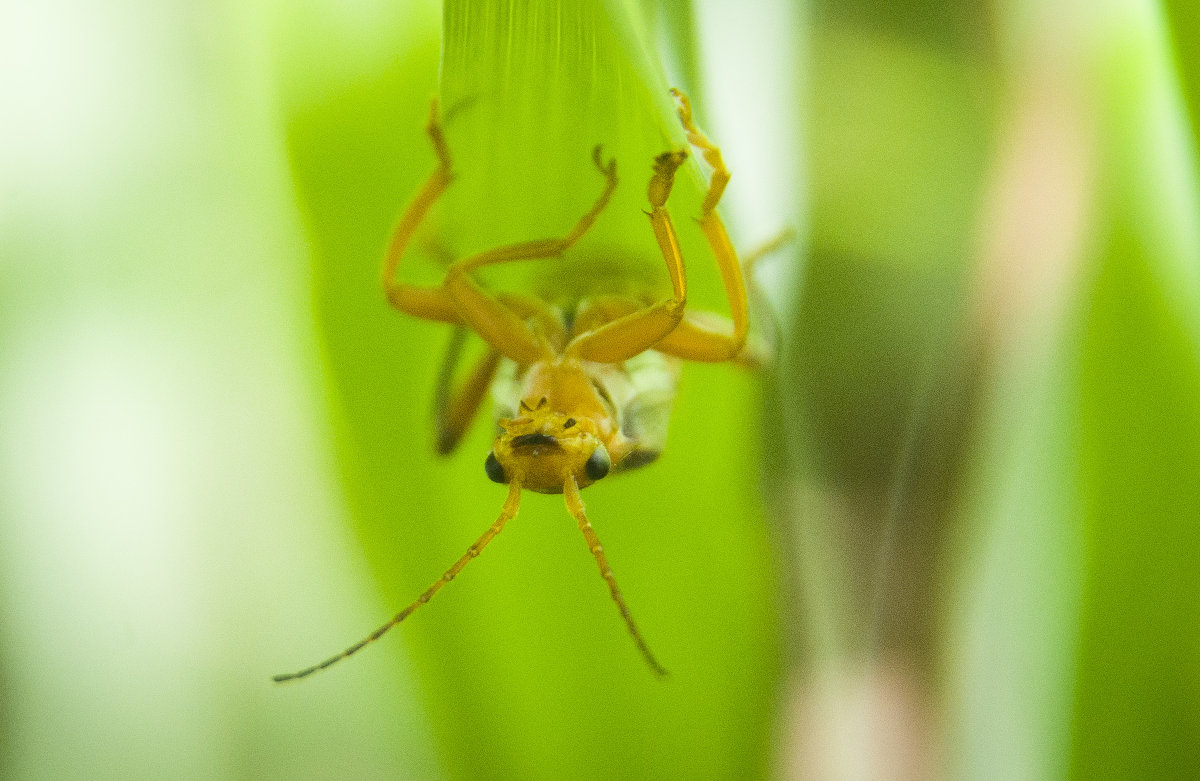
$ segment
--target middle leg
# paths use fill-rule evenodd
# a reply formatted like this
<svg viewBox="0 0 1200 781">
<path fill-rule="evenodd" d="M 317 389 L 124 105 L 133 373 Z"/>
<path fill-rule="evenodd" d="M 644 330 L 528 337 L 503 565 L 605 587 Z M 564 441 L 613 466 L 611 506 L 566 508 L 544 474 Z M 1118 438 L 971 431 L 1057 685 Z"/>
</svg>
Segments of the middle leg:
<svg viewBox="0 0 1200 781">
<path fill-rule="evenodd" d="M 661 253 L 666 263 L 673 290 L 672 297 L 620 317 L 577 335 L 567 346 L 566 354 L 584 360 L 606 363 L 620 363 L 655 346 L 676 328 L 683 319 L 687 293 L 686 273 L 677 237 L 665 205 L 673 185 L 675 173 L 687 158 L 686 151 L 661 153 L 655 160 L 654 174 L 648 184 L 648 194 L 651 210 L 648 214 Z"/>
<path fill-rule="evenodd" d="M 489 349 L 477 360 L 460 384 L 455 387 L 454 376 L 466 342 L 468 332 L 464 326 L 455 326 L 437 380 L 434 397 L 434 412 L 437 434 L 435 446 L 439 455 L 446 455 L 453 451 L 474 419 L 485 397 L 498 368 L 500 356 L 493 350 Z"/>
</svg>

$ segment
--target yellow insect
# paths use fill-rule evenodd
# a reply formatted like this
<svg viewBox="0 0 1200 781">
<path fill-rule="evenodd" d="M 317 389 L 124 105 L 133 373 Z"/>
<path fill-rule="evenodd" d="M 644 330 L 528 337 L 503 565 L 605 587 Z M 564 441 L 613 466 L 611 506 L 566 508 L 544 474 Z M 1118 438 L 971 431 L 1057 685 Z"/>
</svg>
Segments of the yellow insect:
<svg viewBox="0 0 1200 781">
<path fill-rule="evenodd" d="M 684 261 L 666 205 L 678 167 L 688 158 L 685 149 L 657 155 L 648 187 L 649 219 L 671 281 L 673 294 L 658 303 L 611 295 L 579 299 L 568 312 L 534 296 L 487 291 L 471 274 L 486 266 L 559 256 L 583 237 L 609 202 L 618 184 L 615 160 L 604 161 L 598 145 L 592 159 L 606 183 L 590 210 L 561 238 L 524 242 L 492 249 L 451 263 L 441 286 L 419 287 L 396 279 L 401 258 L 420 223 L 454 178 L 451 155 L 433 102 L 427 129 L 439 164 L 400 217 L 384 258 L 381 280 L 389 303 L 404 313 L 473 330 L 489 348 L 458 388 L 439 394 L 439 451 L 449 452 L 464 433 L 490 387 L 497 399 L 499 433 L 484 465 L 488 478 L 509 488 L 500 516 L 436 582 L 386 623 L 339 654 L 297 672 L 273 677 L 278 682 L 303 678 L 356 653 L 408 617 L 459 574 L 517 514 L 522 489 L 564 496 L 638 649 L 656 675 L 666 674 L 643 638 L 622 595 L 601 544 L 585 512 L 579 491 L 612 473 L 634 469 L 654 461 L 662 447 L 680 360 L 719 362 L 741 358 L 748 336 L 748 305 L 743 270 L 716 209 L 730 177 L 719 149 L 694 125 L 688 97 L 672 89 L 688 141 L 713 169 L 698 221 L 719 265 L 730 317 L 688 311 Z"/>
</svg>

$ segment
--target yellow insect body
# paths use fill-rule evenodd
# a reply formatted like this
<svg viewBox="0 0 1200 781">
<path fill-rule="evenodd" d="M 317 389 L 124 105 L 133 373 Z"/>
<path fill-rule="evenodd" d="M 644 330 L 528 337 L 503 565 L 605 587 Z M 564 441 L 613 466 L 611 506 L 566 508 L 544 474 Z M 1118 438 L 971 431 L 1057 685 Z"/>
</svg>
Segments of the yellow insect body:
<svg viewBox="0 0 1200 781">
<path fill-rule="evenodd" d="M 719 150 L 695 127 L 686 95 L 674 92 L 687 137 L 714 170 L 698 221 L 716 257 L 731 315 L 729 319 L 687 309 L 687 284 L 684 262 L 666 205 L 678 167 L 687 159 L 686 150 L 668 151 L 656 157 L 647 189 L 650 223 L 671 280 L 672 296 L 656 302 L 612 294 L 579 300 L 568 313 L 537 297 L 486 290 L 472 274 L 483 267 L 559 256 L 584 236 L 608 204 L 618 184 L 615 161 L 604 161 L 598 146 L 592 157 L 605 186 L 589 211 L 561 238 L 522 242 L 493 249 L 451 263 L 441 286 L 420 287 L 397 280 L 400 261 L 419 224 L 453 180 L 452 162 L 434 102 L 427 129 L 440 163 L 401 215 L 385 256 L 382 279 L 388 301 L 401 312 L 475 332 L 488 347 L 459 387 L 450 388 L 455 349 L 439 384 L 438 449 L 447 453 L 455 447 L 491 386 L 497 405 L 499 433 L 484 465 L 489 478 L 510 488 L 500 516 L 448 571 L 408 606 L 367 637 L 325 661 L 295 673 L 275 676 L 276 682 L 302 678 L 359 651 L 427 602 L 496 536 L 517 512 L 522 489 L 563 495 L 643 657 L 656 674 L 666 674 L 643 639 L 622 596 L 602 546 L 586 514 L 579 491 L 612 473 L 653 462 L 662 448 L 680 360 L 717 362 L 741 358 L 748 334 L 748 307 L 742 267 L 715 210 L 729 178 Z"/>
</svg>

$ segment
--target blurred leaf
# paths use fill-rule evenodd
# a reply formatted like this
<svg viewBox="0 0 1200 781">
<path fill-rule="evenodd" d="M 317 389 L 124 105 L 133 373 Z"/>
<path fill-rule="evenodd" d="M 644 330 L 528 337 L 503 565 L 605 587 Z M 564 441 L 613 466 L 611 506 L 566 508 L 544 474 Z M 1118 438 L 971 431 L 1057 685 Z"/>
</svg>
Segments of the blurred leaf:
<svg viewBox="0 0 1200 781">
<path fill-rule="evenodd" d="M 803 440 L 791 455 L 805 462 L 780 465 L 786 477 L 823 497 L 812 505 L 789 510 L 805 560 L 821 557 L 842 575 L 805 581 L 804 603 L 811 612 L 824 600 L 831 624 L 810 626 L 805 641 L 865 660 L 880 656 L 917 668 L 932 663 L 938 552 L 950 510 L 963 425 L 970 408 L 966 363 L 958 352 L 964 309 L 961 303 L 987 149 L 986 106 L 974 63 L 955 59 L 926 41 L 852 27 L 826 26 L 814 32 L 812 145 L 812 249 L 790 339 L 789 359 L 781 368 L 781 400 Z"/>
<path fill-rule="evenodd" d="M 1074 725 L 1073 775 L 1080 778 L 1117 777 L 1189 778 L 1200 765 L 1200 589 L 1200 345 L 1200 234 L 1196 161 L 1178 101 L 1180 86 L 1170 67 L 1165 32 L 1152 14 L 1131 8 L 1120 18 L 1130 23 L 1104 45 L 1100 61 L 1106 166 L 1099 265 L 1086 307 L 1080 365 L 1081 421 L 1080 458 L 1085 526 L 1086 573 Z"/>
<path fill-rule="evenodd" d="M 1200 152 L 1200 4 L 1192 0 L 1162 0 L 1161 4 L 1164 10 L 1169 34 L 1173 40 L 1175 60 L 1182 88 L 1182 95 L 1188 106 L 1195 148 Z"/>
<path fill-rule="evenodd" d="M 1075 723 L 1075 777 L 1189 778 L 1200 764 L 1200 644 L 1195 630 L 1200 624 L 1200 582 L 1196 575 L 1200 552 L 1200 375 L 1195 340 L 1172 307 L 1132 225 L 1118 221 L 1089 306 L 1082 357 L 1082 438 L 1080 451 L 1086 520 L 1087 577 Z"/>
<path fill-rule="evenodd" d="M 1066 357 L 1072 353 L 1054 322 L 1024 322 L 1021 335 L 1033 341 L 1030 348 L 1005 357 L 984 402 L 963 501 L 962 527 L 953 535 L 956 576 L 942 582 L 957 588 L 947 596 L 952 611 L 945 643 L 945 724 L 949 777 L 978 779 L 1061 778 L 1066 771 L 1070 741 L 1071 681 L 1078 628 L 1080 560 L 1075 391 Z"/>
<path fill-rule="evenodd" d="M 958 775 L 975 778 L 1165 778 L 1194 776 L 1200 697 L 1195 632 L 1200 593 L 1195 567 L 1200 548 L 1198 470 L 1200 466 L 1200 392 L 1196 174 L 1162 35 L 1152 11 L 1141 3 L 1115 3 L 1095 8 L 1006 2 L 1015 89 L 1034 108 L 1027 160 L 1045 160 L 1069 138 L 1083 155 L 1057 154 L 1052 168 L 1027 174 L 1013 193 L 1056 215 L 1052 231 L 1026 218 L 1033 243 L 1000 246 L 1010 258 L 998 343 L 1002 344 L 969 512 L 978 522 L 962 542 L 969 617 L 965 634 L 950 646 L 962 664 L 953 713 L 952 764 Z M 1082 164 L 1091 204 L 1086 241 L 1074 247 L 1071 167 Z M 1061 337 L 1058 280 L 1073 281 L 1074 322 Z M 1038 107 L 1046 95 L 1062 97 L 1050 113 Z"/>
<path fill-rule="evenodd" d="M 822 30 L 814 36 L 812 145 L 813 251 L 856 262 L 900 264 L 906 273 L 957 274 L 966 268 L 989 136 L 987 92 L 977 63 L 952 57 L 917 40 L 835 28 Z"/>
<path fill-rule="evenodd" d="M 851 27 L 920 42 L 933 48 L 975 54 L 989 22 L 986 15 L 979 13 L 979 5 L 971 0 L 858 0 L 814 0 L 820 21 L 831 27 Z"/>
<path fill-rule="evenodd" d="M 965 289 L 989 149 L 988 98 L 979 61 L 954 53 L 960 32 L 953 21 L 939 17 L 935 31 L 903 11 L 881 9 L 870 21 L 846 22 L 855 12 L 828 2 L 813 33 L 811 147 L 811 256 L 806 267 L 778 389 L 793 440 L 786 461 L 776 465 L 784 491 L 783 513 L 795 540 L 799 655 L 790 736 L 796 778 L 925 777 L 934 765 L 936 678 L 945 541 L 955 515 L 962 446 L 973 409 L 970 360 L 962 354 Z"/>
</svg>

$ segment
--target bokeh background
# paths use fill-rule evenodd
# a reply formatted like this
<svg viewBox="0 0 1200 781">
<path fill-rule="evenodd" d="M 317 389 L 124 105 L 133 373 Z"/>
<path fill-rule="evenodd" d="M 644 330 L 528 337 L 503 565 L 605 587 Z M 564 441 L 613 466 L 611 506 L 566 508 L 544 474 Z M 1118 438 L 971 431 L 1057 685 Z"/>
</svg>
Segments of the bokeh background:
<svg viewBox="0 0 1200 781">
<path fill-rule="evenodd" d="M 1187 0 L 928 2 L 519 2 L 383 0 L 218 3 L 7 0 L 0 20 L 0 776 L 30 778 L 1195 778 L 1200 758 L 1200 10 Z M 794 239 L 758 265 L 758 329 L 780 349 L 772 371 L 691 365 L 684 371 L 667 452 L 658 464 L 589 489 L 583 497 L 642 630 L 673 675 L 661 683 L 644 668 L 569 517 L 556 497 L 528 496 L 518 520 L 438 599 L 362 655 L 301 683 L 276 687 L 268 678 L 316 662 L 365 634 L 433 581 L 495 517 L 505 494 L 482 475 L 490 428 L 482 421 L 448 460 L 432 455 L 431 403 L 447 330 L 389 312 L 378 290 L 377 263 L 396 214 L 434 164 L 422 129 L 431 95 L 440 93 L 461 176 L 404 268 L 417 279 L 435 279 L 443 255 L 561 231 L 597 191 L 587 152 L 599 142 L 618 160 L 624 183 L 611 210 L 573 256 L 488 280 L 539 292 L 610 275 L 648 286 L 665 284 L 640 208 L 650 156 L 682 142 L 664 88 L 685 86 L 735 174 L 723 209 L 737 245 L 750 249 L 791 228 Z M 691 223 L 704 172 L 690 163 L 672 202 L 700 305 L 721 306 L 710 258 Z"/>
</svg>

